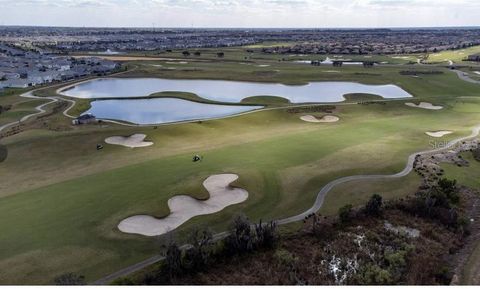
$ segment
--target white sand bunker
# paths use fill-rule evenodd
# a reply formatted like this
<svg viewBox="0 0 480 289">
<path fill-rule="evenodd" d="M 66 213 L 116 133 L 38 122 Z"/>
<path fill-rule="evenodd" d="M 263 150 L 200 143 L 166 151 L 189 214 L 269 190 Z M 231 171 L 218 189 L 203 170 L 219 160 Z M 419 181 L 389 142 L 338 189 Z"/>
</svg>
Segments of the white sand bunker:
<svg viewBox="0 0 480 289">
<path fill-rule="evenodd" d="M 153 145 L 153 142 L 144 141 L 147 135 L 143 134 L 134 134 L 132 135 L 127 137 L 123 136 L 114 136 L 106 138 L 105 141 L 106 143 L 114 145 L 120 145 L 131 148 L 141 147 L 145 147 Z"/>
<path fill-rule="evenodd" d="M 339 121 L 339 117 L 331 115 L 327 115 L 323 116 L 320 118 L 310 115 L 303 115 L 305 116 L 301 116 L 300 119 L 307 122 L 318 123 L 328 123 L 335 122 Z"/>
<path fill-rule="evenodd" d="M 454 132 L 450 131 L 443 130 L 441 131 L 435 131 L 429 132 L 425 132 L 427 135 L 432 137 L 439 138 L 452 133 Z"/>
<path fill-rule="evenodd" d="M 436 106 L 428 102 L 419 102 L 421 103 L 417 105 L 417 104 L 409 102 L 408 102 L 404 104 L 407 104 L 405 105 L 412 107 L 420 108 L 432 110 L 439 110 L 443 108 L 443 106 Z"/>
<path fill-rule="evenodd" d="M 161 235 L 173 230 L 181 225 L 191 218 L 196 216 L 210 214 L 218 212 L 231 205 L 243 202 L 248 199 L 248 193 L 245 189 L 231 187 L 229 184 L 239 178 L 236 174 L 220 174 L 208 177 L 203 183 L 204 187 L 208 190 L 210 196 L 209 200 L 201 201 L 185 195 L 174 196 L 168 200 L 168 205 L 170 209 L 170 214 L 164 218 L 160 219 L 147 215 L 138 215 L 127 218 L 121 221 L 118 226 L 119 230 L 126 233 L 133 233 L 148 236 L 156 236 Z"/>
</svg>

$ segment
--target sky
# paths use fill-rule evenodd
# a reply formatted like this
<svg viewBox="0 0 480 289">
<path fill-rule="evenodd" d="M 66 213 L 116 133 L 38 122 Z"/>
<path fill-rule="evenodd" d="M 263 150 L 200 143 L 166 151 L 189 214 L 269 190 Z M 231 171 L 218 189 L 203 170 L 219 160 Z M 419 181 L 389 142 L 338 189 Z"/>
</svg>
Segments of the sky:
<svg viewBox="0 0 480 289">
<path fill-rule="evenodd" d="M 29 0 L 0 0 L 0 25 L 27 25 L 93 27 L 218 27 L 241 28 L 255 27 L 260 28 L 281 27 L 301 28 L 376 27 L 413 27 L 480 26 L 480 0 L 189 0 Z"/>
</svg>

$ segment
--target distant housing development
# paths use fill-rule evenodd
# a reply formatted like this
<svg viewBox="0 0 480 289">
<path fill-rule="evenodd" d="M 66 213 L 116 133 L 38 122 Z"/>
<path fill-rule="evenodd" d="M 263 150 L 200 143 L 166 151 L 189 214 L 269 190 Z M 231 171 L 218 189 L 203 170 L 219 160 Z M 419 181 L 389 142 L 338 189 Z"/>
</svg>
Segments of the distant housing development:
<svg viewBox="0 0 480 289">
<path fill-rule="evenodd" d="M 119 66 L 115 62 L 98 58 L 92 57 L 77 59 L 70 57 L 48 54 L 20 49 L 10 45 L 0 44 L 0 89 L 5 87 L 16 88 L 24 88 L 53 82 L 70 80 L 91 75 L 103 75 L 116 69 Z"/>
<path fill-rule="evenodd" d="M 65 53 L 73 51 L 98 52 L 109 54 L 117 54 L 133 51 L 157 51 L 174 49 L 228 47 L 252 44 L 263 42 L 281 43 L 286 42 L 297 43 L 293 46 L 275 45 L 264 48 L 263 52 L 270 53 L 357 54 L 389 54 L 433 52 L 451 49 L 458 49 L 480 44 L 480 30 L 472 28 L 412 29 L 407 28 L 401 29 L 193 29 L 141 28 L 79 28 L 57 27 L 0 27 L 0 42 L 6 43 L 39 51 L 45 51 L 57 53 Z"/>
</svg>

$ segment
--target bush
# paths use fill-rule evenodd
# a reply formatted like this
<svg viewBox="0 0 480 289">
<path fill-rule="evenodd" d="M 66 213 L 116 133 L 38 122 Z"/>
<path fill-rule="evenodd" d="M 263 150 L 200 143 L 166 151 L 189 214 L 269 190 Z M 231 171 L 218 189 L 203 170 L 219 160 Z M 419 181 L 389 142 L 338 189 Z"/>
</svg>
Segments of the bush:
<svg viewBox="0 0 480 289">
<path fill-rule="evenodd" d="M 360 278 L 359 283 L 361 284 L 370 285 L 391 284 L 392 282 L 392 277 L 389 271 L 384 269 L 383 269 L 377 265 L 373 265 L 369 264 L 369 265 L 364 266 L 363 270 L 359 273 Z"/>
<path fill-rule="evenodd" d="M 478 149 L 473 149 L 472 152 L 473 156 L 475 160 L 480 161 L 480 148 L 476 148 Z"/>
<path fill-rule="evenodd" d="M 178 275 L 182 272 L 182 253 L 180 249 L 176 243 L 172 241 L 168 246 L 165 258 L 165 265 L 170 277 Z"/>
<path fill-rule="evenodd" d="M 249 252 L 253 250 L 254 239 L 254 235 L 251 229 L 251 225 L 248 219 L 245 215 L 240 215 L 235 218 L 233 222 L 233 226 L 231 234 L 224 239 L 224 248 L 227 254 L 231 255 L 244 253 Z"/>
<path fill-rule="evenodd" d="M 365 207 L 365 211 L 367 215 L 374 216 L 379 216 L 381 212 L 382 202 L 382 198 L 380 195 L 376 194 L 374 194 L 367 203 Z"/>
<path fill-rule="evenodd" d="M 278 262 L 280 264 L 284 266 L 286 266 L 290 268 L 294 268 L 295 267 L 298 260 L 298 258 L 296 257 L 288 251 L 284 249 L 280 249 L 275 251 L 274 257 Z"/>
<path fill-rule="evenodd" d="M 134 281 L 131 279 L 127 277 L 121 277 L 123 278 L 119 278 L 113 281 L 111 285 L 136 285 Z"/>
<path fill-rule="evenodd" d="M 277 226 L 275 222 L 263 224 L 261 220 L 258 224 L 252 225 L 249 221 L 247 217 L 243 215 L 239 215 L 234 219 L 232 229 L 230 235 L 225 238 L 223 242 L 223 247 L 227 255 L 243 254 L 244 253 L 250 252 L 257 248 L 271 248 L 275 246 L 278 239 L 278 235 L 276 230 Z"/>
<path fill-rule="evenodd" d="M 85 276 L 81 275 L 78 275 L 74 273 L 66 273 L 55 278 L 54 281 L 55 285 L 86 285 L 85 280 Z"/>
<path fill-rule="evenodd" d="M 187 249 L 183 258 L 183 267 L 188 270 L 193 271 L 199 271 L 205 268 L 209 264 L 211 253 L 212 255 L 213 236 L 212 232 L 209 230 L 198 231 L 200 230 L 195 229 L 192 233 L 190 237 L 190 242 L 189 242 L 192 246 L 191 248 Z"/>
<path fill-rule="evenodd" d="M 346 223 L 350 221 L 351 220 L 351 216 L 352 208 L 353 208 L 351 204 L 347 204 L 339 209 L 338 213 L 341 223 Z"/>
<path fill-rule="evenodd" d="M 456 180 L 449 180 L 445 178 L 444 178 L 440 180 L 439 179 L 438 185 L 441 191 L 445 194 L 447 198 L 451 203 L 456 204 L 459 202 L 459 197 L 458 190 L 456 184 Z"/>
<path fill-rule="evenodd" d="M 274 247 L 275 246 L 278 239 L 278 235 L 276 230 L 277 226 L 275 222 L 271 221 L 272 222 L 263 225 L 261 219 L 258 225 L 257 223 L 255 226 L 256 237 L 255 240 L 255 244 L 257 247 L 270 248 Z"/>
</svg>

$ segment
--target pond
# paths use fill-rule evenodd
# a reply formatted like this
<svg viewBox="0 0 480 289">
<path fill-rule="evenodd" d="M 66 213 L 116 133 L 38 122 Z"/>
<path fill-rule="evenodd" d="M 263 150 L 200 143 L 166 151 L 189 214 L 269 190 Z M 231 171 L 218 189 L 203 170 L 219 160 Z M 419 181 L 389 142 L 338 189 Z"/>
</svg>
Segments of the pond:
<svg viewBox="0 0 480 289">
<path fill-rule="evenodd" d="M 284 97 L 288 99 L 293 103 L 318 102 L 336 102 L 345 100 L 342 95 L 352 93 L 363 93 L 380 95 L 385 98 L 402 98 L 411 97 L 411 95 L 398 86 L 389 84 L 385 85 L 369 85 L 352 82 L 313 82 L 306 85 L 298 85 L 294 86 L 275 83 L 263 83 L 216 80 L 178 80 L 154 78 L 106 78 L 87 81 L 64 90 L 60 93 L 69 96 L 79 98 L 110 98 L 147 96 L 155 92 L 170 91 L 179 91 L 193 93 L 203 98 L 210 100 L 237 103 L 247 97 L 264 95 Z"/>
<path fill-rule="evenodd" d="M 86 113 L 90 113 L 101 119 L 112 119 L 124 121 L 142 125 L 147 124 L 156 124 L 195 120 L 202 120 L 229 116 L 261 108 L 263 106 L 223 105 L 206 104 L 173 98 L 157 98 L 153 99 L 136 99 L 114 100 L 99 100 L 91 102 L 91 108 Z"/>
</svg>

